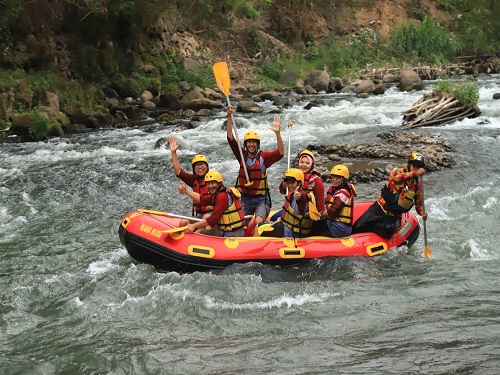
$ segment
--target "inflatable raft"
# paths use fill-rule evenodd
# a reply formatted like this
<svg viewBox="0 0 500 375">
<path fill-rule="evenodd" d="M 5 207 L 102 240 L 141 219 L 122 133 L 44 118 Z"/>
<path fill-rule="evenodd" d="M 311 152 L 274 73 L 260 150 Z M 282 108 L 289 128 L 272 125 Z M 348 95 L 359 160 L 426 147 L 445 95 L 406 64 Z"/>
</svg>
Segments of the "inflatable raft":
<svg viewBox="0 0 500 375">
<path fill-rule="evenodd" d="M 257 262 L 270 265 L 295 266 L 313 259 L 332 257 L 369 257 L 379 255 L 399 246 L 405 245 L 409 247 L 416 241 L 420 232 L 420 227 L 416 216 L 411 212 L 404 214 L 398 231 L 390 238 L 383 238 L 373 233 L 359 233 L 343 238 L 333 238 L 325 236 L 314 236 L 301 239 L 265 236 L 269 233 L 264 231 L 261 237 L 245 237 L 224 238 L 195 233 L 189 234 L 182 230 L 171 232 L 175 228 L 179 228 L 182 216 L 175 215 L 164 212 L 140 209 L 126 215 L 122 220 L 119 229 L 120 240 L 132 258 L 139 262 L 147 263 L 166 271 L 189 272 L 221 269 L 235 263 Z M 354 205 L 354 221 L 358 218 L 373 202 L 361 202 Z M 245 234 L 251 233 L 253 225 L 253 217 L 249 222 Z"/>
</svg>

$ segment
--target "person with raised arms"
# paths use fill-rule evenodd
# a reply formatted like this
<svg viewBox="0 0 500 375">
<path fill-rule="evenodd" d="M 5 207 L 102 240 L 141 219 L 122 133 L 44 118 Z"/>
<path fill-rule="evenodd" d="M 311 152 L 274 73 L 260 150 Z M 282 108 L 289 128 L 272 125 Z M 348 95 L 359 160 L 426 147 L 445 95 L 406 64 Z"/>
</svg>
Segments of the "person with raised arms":
<svg viewBox="0 0 500 375">
<path fill-rule="evenodd" d="M 255 228 L 254 235 L 257 235 L 257 227 L 268 217 L 271 207 L 271 201 L 268 183 L 267 173 L 267 169 L 275 163 L 282 159 L 285 153 L 284 146 L 281 136 L 280 130 L 281 120 L 280 116 L 275 116 L 273 125 L 270 129 L 276 134 L 277 144 L 277 149 L 270 151 L 260 151 L 260 136 L 256 131 L 252 130 L 247 131 L 244 136 L 244 147 L 240 147 L 239 140 L 233 136 L 233 121 L 232 116 L 235 112 L 234 108 L 228 104 L 227 111 L 228 115 L 227 122 L 227 137 L 228 143 L 240 164 L 236 187 L 241 193 L 241 199 L 245 215 L 254 215 L 255 219 Z"/>
<path fill-rule="evenodd" d="M 193 189 L 193 191 L 202 195 L 209 195 L 208 189 L 204 180 L 205 176 L 209 169 L 208 159 L 202 154 L 195 155 L 192 159 L 192 173 L 188 172 L 181 167 L 177 154 L 177 151 L 180 145 L 179 141 L 174 137 L 169 137 L 169 145 L 172 156 L 172 161 L 174 169 L 175 175 L 188 186 Z M 193 210 L 192 215 L 202 218 L 212 213 L 213 207 L 210 205 L 203 205 L 193 201 Z"/>
</svg>

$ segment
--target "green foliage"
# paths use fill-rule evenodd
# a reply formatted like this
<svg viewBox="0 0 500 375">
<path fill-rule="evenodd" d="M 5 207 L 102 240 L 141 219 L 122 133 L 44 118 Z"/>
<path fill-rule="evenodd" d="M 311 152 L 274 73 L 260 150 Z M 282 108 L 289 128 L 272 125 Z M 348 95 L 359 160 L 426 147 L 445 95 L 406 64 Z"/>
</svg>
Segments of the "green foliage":
<svg viewBox="0 0 500 375">
<path fill-rule="evenodd" d="M 20 6 L 19 0 L 0 0 L 0 42 L 5 42 L 11 37 L 10 27 L 17 17 L 21 9 L 21 4 Z"/>
<path fill-rule="evenodd" d="M 276 81 L 277 81 L 283 72 L 284 70 L 284 64 L 283 62 L 275 61 L 267 61 L 262 64 L 262 65 L 260 69 L 260 73 L 264 76 Z"/>
<path fill-rule="evenodd" d="M 241 18 L 250 18 L 254 19 L 260 17 L 260 13 L 247 2 L 245 1 L 241 1 L 243 2 L 238 2 L 234 10 L 236 17 Z"/>
<path fill-rule="evenodd" d="M 0 119 L 0 131 L 7 129 L 9 129 L 11 126 L 12 125 L 10 121 L 6 120 L 4 120 Z"/>
<path fill-rule="evenodd" d="M 476 83 L 471 81 L 439 81 L 436 86 L 436 90 L 443 92 L 451 93 L 462 105 L 466 106 L 477 105 L 479 98 L 479 93 L 478 88 Z"/>
<path fill-rule="evenodd" d="M 394 54 L 400 58 L 405 59 L 411 59 L 413 57 L 420 61 L 424 61 L 429 63 L 442 62 L 455 58 L 460 52 L 462 48 L 460 44 L 453 36 L 437 26 L 433 22 L 426 18 L 420 26 L 412 24 L 405 24 L 393 30 L 390 37 L 390 45 Z"/>
<path fill-rule="evenodd" d="M 46 138 L 52 128 L 52 124 L 50 120 L 45 116 L 35 111 L 32 123 L 28 130 L 30 137 L 35 141 L 40 141 Z"/>
<path fill-rule="evenodd" d="M 452 0 L 437 0 L 439 5 L 453 14 L 456 20 L 449 25 L 453 31 L 462 38 L 464 46 L 464 52 L 470 54 L 493 53 L 497 52 L 500 48 L 500 21 L 500 3 L 496 0 Z"/>
</svg>

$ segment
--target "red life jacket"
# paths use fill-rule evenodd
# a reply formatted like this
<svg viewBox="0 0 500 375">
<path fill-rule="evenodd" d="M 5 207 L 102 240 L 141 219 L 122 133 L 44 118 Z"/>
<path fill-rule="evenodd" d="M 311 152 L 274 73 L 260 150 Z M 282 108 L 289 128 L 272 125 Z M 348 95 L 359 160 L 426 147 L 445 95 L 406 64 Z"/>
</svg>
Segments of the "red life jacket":
<svg viewBox="0 0 500 375">
<path fill-rule="evenodd" d="M 204 195 L 210 195 L 206 184 L 204 180 L 205 179 L 201 179 L 195 178 L 192 188 L 194 192 L 198 193 L 203 196 Z M 199 214 L 203 214 L 205 213 L 213 210 L 213 206 L 209 205 L 205 205 L 205 206 L 198 203 L 193 202 L 193 208 L 195 212 Z"/>
<path fill-rule="evenodd" d="M 245 171 L 242 163 L 240 161 L 240 166 L 239 173 L 236 186 L 239 191 L 243 194 L 255 196 L 256 195 L 260 195 L 267 196 L 269 192 L 266 169 L 264 164 L 264 160 L 261 155 L 258 151 L 254 165 L 250 166 L 246 165 L 247 170 L 249 178 L 252 183 L 250 186 L 245 186 L 248 182 L 245 175 Z M 244 158 L 246 160 L 248 154 L 246 152 Z"/>
</svg>

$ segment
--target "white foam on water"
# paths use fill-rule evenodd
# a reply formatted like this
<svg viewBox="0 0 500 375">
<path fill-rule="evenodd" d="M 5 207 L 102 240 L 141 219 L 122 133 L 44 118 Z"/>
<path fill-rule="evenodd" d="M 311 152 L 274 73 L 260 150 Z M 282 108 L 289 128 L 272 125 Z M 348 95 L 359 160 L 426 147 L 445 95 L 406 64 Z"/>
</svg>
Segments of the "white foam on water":
<svg viewBox="0 0 500 375">
<path fill-rule="evenodd" d="M 214 309 L 239 310 L 260 310 L 285 307 L 290 308 L 296 306 L 302 306 L 311 303 L 325 303 L 327 299 L 331 298 L 333 296 L 339 296 L 341 293 L 322 293 L 320 294 L 307 294 L 292 296 L 285 294 L 268 301 L 241 303 L 235 303 L 223 301 L 217 301 L 212 297 L 205 296 L 204 298 L 207 308 Z"/>
</svg>

